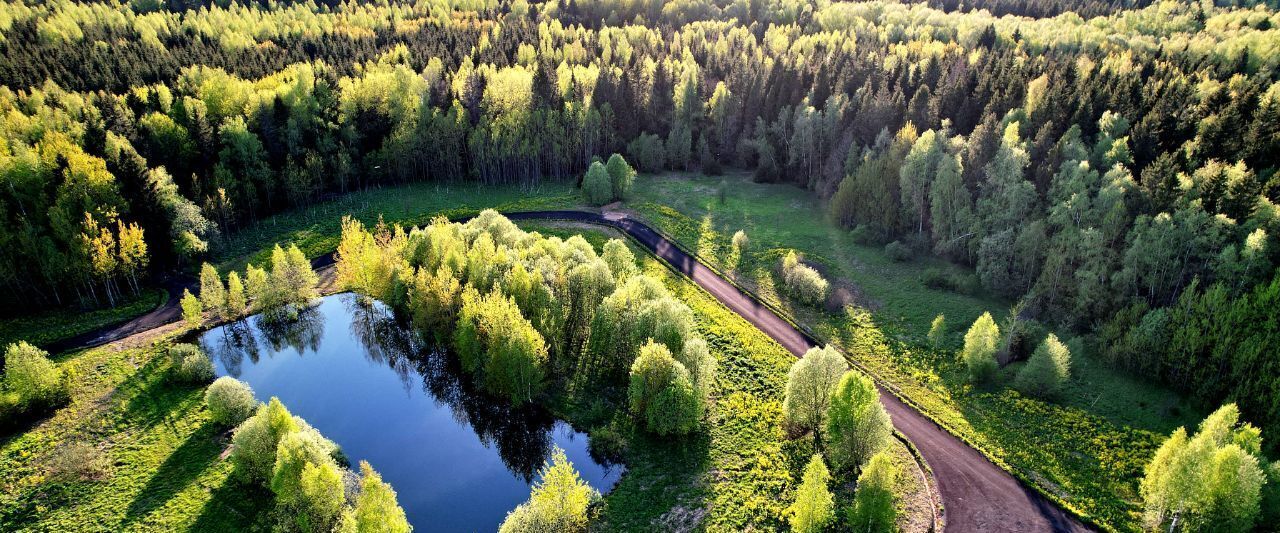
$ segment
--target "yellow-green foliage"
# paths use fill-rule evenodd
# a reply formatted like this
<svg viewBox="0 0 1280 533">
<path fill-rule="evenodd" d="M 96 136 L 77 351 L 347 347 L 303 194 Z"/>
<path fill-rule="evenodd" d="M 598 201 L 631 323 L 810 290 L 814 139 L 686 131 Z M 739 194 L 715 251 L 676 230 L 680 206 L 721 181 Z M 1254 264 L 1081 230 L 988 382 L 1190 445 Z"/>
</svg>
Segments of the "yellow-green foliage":
<svg viewBox="0 0 1280 533">
<path fill-rule="evenodd" d="M 850 509 L 848 518 L 850 527 L 855 531 L 870 533 L 891 533 L 897 531 L 896 517 L 897 513 L 896 503 L 897 497 L 893 490 L 895 479 L 898 475 L 897 468 L 888 454 L 881 452 L 871 457 L 866 467 L 858 478 L 853 505 Z"/>
<path fill-rule="evenodd" d="M 1000 340 L 1000 330 L 989 313 L 984 313 L 975 321 L 966 334 L 964 340 L 964 347 L 961 353 L 961 358 L 969 369 L 970 378 L 976 382 L 983 382 L 993 378 L 998 367 L 995 356 Z"/>
<path fill-rule="evenodd" d="M 789 510 L 791 530 L 798 533 L 821 533 L 834 521 L 834 498 L 828 487 L 831 477 L 821 455 L 815 453 L 805 468 L 801 484 L 797 491 L 795 501 Z"/>
<path fill-rule="evenodd" d="M 599 493 L 583 480 L 560 448 L 556 447 L 552 453 L 550 461 L 545 464 L 539 474 L 539 480 L 533 487 L 529 501 L 509 513 L 499 529 L 500 533 L 534 533 L 550 531 L 572 533 L 586 531 L 590 517 L 590 505 L 600 497 Z"/>
<path fill-rule="evenodd" d="M 651 341 L 640 348 L 639 355 L 632 364 L 628 392 L 630 410 L 643 421 L 646 429 L 659 435 L 684 434 L 695 428 L 702 414 L 702 398 L 696 391 L 685 366 L 674 359 L 666 346 Z"/>
<path fill-rule="evenodd" d="M 353 509 L 345 514 L 339 530 L 345 532 L 372 533 L 408 533 L 411 529 L 403 510 L 398 504 L 396 494 L 392 487 L 383 481 L 380 475 L 365 461 L 360 461 L 361 476 L 360 494 Z"/>
</svg>

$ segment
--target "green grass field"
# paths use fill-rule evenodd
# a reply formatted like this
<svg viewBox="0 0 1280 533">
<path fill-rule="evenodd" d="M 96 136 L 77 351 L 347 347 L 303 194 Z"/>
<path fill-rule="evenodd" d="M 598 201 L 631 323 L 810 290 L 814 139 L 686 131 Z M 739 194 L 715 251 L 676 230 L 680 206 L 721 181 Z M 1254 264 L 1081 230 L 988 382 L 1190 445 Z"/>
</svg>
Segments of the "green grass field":
<svg viewBox="0 0 1280 533">
<path fill-rule="evenodd" d="M 734 231 L 744 230 L 752 242 L 735 273 L 737 281 L 846 351 L 904 393 L 914 404 L 1011 470 L 1109 528 L 1136 530 L 1140 505 L 1136 488 L 1142 469 L 1164 437 L 1179 425 L 1194 425 L 1203 413 L 1173 393 L 1113 370 L 1089 354 L 1075 354 L 1072 379 L 1060 397 L 1051 403 L 1026 398 L 1008 388 L 973 389 L 956 355 L 963 332 L 985 310 L 1000 319 L 1006 316 L 1011 303 L 925 287 L 922 278 L 930 269 L 957 276 L 971 275 L 967 269 L 935 258 L 917 258 L 909 262 L 893 262 L 880 247 L 863 246 L 825 219 L 823 203 L 811 193 L 790 185 L 753 183 L 744 173 L 712 177 L 698 175 L 670 174 L 638 177 L 635 192 L 624 206 L 724 272 Z M 793 303 L 776 290 L 776 264 L 788 249 L 796 249 L 822 269 L 835 287 L 842 286 L 852 293 L 853 312 L 833 312 Z M 945 313 L 951 341 L 939 351 L 930 348 L 922 341 L 932 319 Z M 1021 364 L 1003 368 L 1000 383 L 1009 383 Z"/>
<path fill-rule="evenodd" d="M 71 403 L 28 431 L 0 438 L 0 470 L 5 473 L 0 484 L 0 523 L 3 530 L 66 531 L 236 531 L 263 530 L 269 526 L 270 495 L 228 483 L 231 465 L 220 457 L 230 437 L 211 422 L 203 402 L 203 387 L 168 384 L 164 378 L 168 358 L 160 357 L 171 336 L 149 347 L 121 349 L 114 345 L 68 354 L 58 364 L 75 375 Z M 93 450 L 83 456 L 67 453 L 78 444 Z M 98 468 L 77 472 L 76 465 L 97 463 Z"/>
</svg>

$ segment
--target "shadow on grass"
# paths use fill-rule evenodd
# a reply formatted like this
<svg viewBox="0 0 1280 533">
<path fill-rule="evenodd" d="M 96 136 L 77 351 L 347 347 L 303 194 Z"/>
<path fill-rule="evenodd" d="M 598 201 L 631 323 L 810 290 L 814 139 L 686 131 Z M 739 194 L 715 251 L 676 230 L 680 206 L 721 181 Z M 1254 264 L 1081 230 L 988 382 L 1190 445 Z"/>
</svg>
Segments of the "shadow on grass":
<svg viewBox="0 0 1280 533">
<path fill-rule="evenodd" d="M 633 429 L 626 459 L 627 471 L 604 499 L 601 510 L 604 528 L 611 530 L 653 530 L 658 527 L 678 526 L 682 524 L 658 524 L 660 519 L 678 507 L 691 511 L 706 508 L 707 490 L 702 482 L 710 465 L 710 435 L 703 431 L 684 437 L 661 437 L 649 435 Z"/>
<path fill-rule="evenodd" d="M 124 520 L 124 526 L 132 525 L 163 505 L 192 483 L 216 461 L 224 446 L 224 442 L 219 437 L 220 429 L 212 421 L 207 421 L 186 438 L 184 442 L 168 456 L 162 464 L 157 468 L 148 482 L 129 505 Z"/>
<path fill-rule="evenodd" d="M 274 499 L 272 494 L 265 488 L 257 485 L 241 484 L 232 477 L 228 477 L 219 487 L 213 489 L 200 514 L 192 525 L 190 531 L 265 531 L 269 529 Z"/>
</svg>

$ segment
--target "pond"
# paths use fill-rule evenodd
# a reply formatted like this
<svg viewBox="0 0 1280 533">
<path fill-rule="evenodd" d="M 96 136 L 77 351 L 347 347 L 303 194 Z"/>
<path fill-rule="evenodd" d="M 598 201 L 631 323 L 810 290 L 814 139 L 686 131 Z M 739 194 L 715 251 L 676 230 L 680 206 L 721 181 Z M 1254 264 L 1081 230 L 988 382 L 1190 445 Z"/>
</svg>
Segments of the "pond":
<svg viewBox="0 0 1280 533">
<path fill-rule="evenodd" d="M 365 459 L 394 487 L 415 531 L 495 531 L 508 512 L 527 499 L 536 474 L 555 446 L 562 448 L 583 479 L 602 492 L 609 490 L 621 475 L 622 467 L 599 464 L 587 452 L 587 437 L 538 407 L 512 408 L 507 401 L 479 392 L 459 369 L 454 355 L 428 348 L 396 320 L 383 304 L 363 305 L 351 294 L 329 296 L 288 323 L 269 324 L 255 317 L 212 329 L 199 339 L 212 358 L 219 376 L 229 375 L 248 383 L 261 401 L 274 396 L 340 446 L 353 465 Z"/>
</svg>

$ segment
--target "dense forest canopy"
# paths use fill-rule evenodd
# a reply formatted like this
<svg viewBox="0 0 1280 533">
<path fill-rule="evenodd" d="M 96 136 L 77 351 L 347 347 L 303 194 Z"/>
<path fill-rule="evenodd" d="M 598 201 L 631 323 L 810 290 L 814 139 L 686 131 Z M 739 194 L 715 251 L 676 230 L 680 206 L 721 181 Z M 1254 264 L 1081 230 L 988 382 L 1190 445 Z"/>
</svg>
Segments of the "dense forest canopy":
<svg viewBox="0 0 1280 533">
<path fill-rule="evenodd" d="M 358 188 L 416 181 L 523 183 L 578 177 L 594 158 L 621 151 L 643 171 L 751 168 L 758 180 L 793 183 L 828 198 L 833 220 L 873 242 L 892 242 L 973 266 L 984 288 L 1019 302 L 1018 315 L 1103 334 L 1106 352 L 1120 365 L 1157 374 L 1207 400 L 1236 395 L 1249 419 L 1280 422 L 1276 385 L 1276 333 L 1256 326 L 1273 321 L 1280 229 L 1280 17 L 1274 2 L 1009 1 L 850 2 L 771 0 L 592 1 L 248 2 L 62 2 L 0 3 L 0 299 L 32 305 L 110 305 L 153 270 L 193 264 L 240 228 L 268 214 Z M 1246 333 L 1208 326 L 1226 316 Z"/>
</svg>

